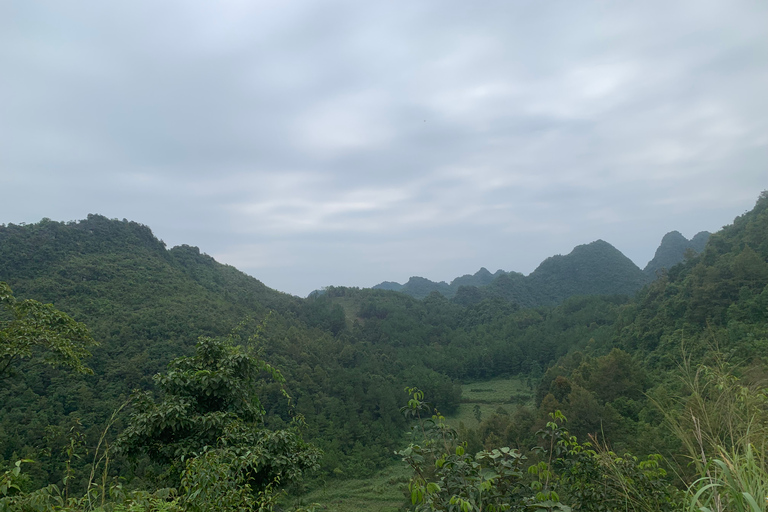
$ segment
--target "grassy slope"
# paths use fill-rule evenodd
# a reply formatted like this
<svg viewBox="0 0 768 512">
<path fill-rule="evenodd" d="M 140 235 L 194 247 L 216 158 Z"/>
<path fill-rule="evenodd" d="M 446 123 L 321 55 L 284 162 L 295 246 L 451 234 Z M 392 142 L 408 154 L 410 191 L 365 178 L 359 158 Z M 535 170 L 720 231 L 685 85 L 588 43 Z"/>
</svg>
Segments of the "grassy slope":
<svg viewBox="0 0 768 512">
<path fill-rule="evenodd" d="M 338 480 L 334 479 L 315 489 L 297 499 L 292 500 L 292 504 L 307 506 L 313 503 L 319 504 L 318 510 L 326 510 L 338 512 L 396 512 L 404 509 L 410 503 L 406 500 L 410 470 L 404 463 L 394 463 L 368 478 Z"/>
<path fill-rule="evenodd" d="M 527 404 L 532 403 L 534 391 L 527 386 L 525 378 L 521 377 L 501 377 L 486 381 L 481 381 L 462 385 L 462 400 L 456 413 L 446 416 L 447 422 L 457 428 L 461 422 L 466 428 L 474 429 L 479 426 L 474 410 L 476 405 L 480 407 L 481 419 L 490 417 L 500 406 L 511 413 L 518 404 Z"/>
</svg>

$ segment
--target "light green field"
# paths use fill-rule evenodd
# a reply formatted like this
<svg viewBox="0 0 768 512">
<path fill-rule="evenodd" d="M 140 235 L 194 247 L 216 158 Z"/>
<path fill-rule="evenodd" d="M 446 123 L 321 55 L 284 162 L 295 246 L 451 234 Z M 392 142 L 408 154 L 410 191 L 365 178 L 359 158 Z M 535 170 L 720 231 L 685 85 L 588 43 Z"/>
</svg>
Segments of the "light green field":
<svg viewBox="0 0 768 512">
<path fill-rule="evenodd" d="M 525 379 L 520 377 L 498 378 L 491 380 L 471 383 L 462 385 L 462 401 L 456 413 L 446 417 L 447 422 L 453 426 L 458 428 L 460 421 L 465 427 L 475 429 L 479 424 L 475 415 L 475 406 L 479 406 L 481 420 L 490 416 L 500 407 L 504 408 L 508 413 L 512 413 L 519 404 L 523 405 L 531 402 L 533 398 L 533 391 L 527 387 Z"/>
<path fill-rule="evenodd" d="M 409 468 L 404 464 L 395 463 L 369 478 L 363 479 L 331 480 L 323 486 L 301 497 L 300 501 L 296 500 L 293 504 L 307 507 L 313 503 L 319 504 L 314 510 L 341 512 L 398 512 L 405 509 L 407 488 L 411 472 Z"/>
</svg>

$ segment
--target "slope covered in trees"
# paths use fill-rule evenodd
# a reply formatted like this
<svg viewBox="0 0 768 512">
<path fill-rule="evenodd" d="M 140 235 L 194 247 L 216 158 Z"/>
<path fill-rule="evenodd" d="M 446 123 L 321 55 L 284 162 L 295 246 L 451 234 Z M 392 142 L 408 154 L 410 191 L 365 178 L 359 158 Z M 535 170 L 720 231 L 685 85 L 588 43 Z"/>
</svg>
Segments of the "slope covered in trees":
<svg viewBox="0 0 768 512">
<path fill-rule="evenodd" d="M 668 233 L 663 237 L 660 245 L 657 249 L 652 260 L 651 259 L 642 271 L 651 277 L 655 277 L 660 270 L 665 269 L 669 269 L 684 260 L 687 252 L 691 251 L 693 256 L 703 251 L 711 234 L 705 231 L 699 232 L 690 240 L 686 239 L 682 234 L 677 231 L 673 231 Z"/>
<path fill-rule="evenodd" d="M 330 474 L 365 473 L 391 457 L 401 438 L 404 422 L 397 408 L 405 384 L 419 385 L 446 412 L 460 402 L 455 380 L 522 372 L 540 373 L 556 358 L 566 353 L 572 345 L 583 344 L 586 330 L 603 342 L 621 301 L 597 299 L 569 304 L 567 309 L 519 311 L 517 305 L 489 298 L 467 308 L 434 294 L 421 301 L 391 291 L 332 288 L 325 295 L 303 300 L 270 290 L 260 282 L 214 260 L 191 247 L 183 246 L 167 250 L 144 225 L 92 216 L 83 222 L 65 224 L 45 220 L 38 224 L 0 227 L 0 279 L 8 282 L 19 297 L 38 297 L 87 323 L 100 346 L 92 351 L 93 376 L 67 376 L 53 369 L 38 368 L 24 373 L 4 391 L 2 429 L 15 434 L 0 436 L 0 455 L 7 460 L 15 455 L 39 458 L 35 454 L 50 425 L 64 433 L 77 417 L 91 440 L 111 413 L 134 388 L 153 389 L 152 377 L 175 357 L 188 354 L 199 336 L 224 336 L 249 316 L 256 323 L 270 315 L 263 333 L 263 355 L 284 371 L 293 401 L 289 406 L 271 386 L 263 403 L 270 413 L 267 420 L 277 427 L 289 421 L 292 411 L 306 416 L 309 438 L 326 451 L 321 467 Z M 38 477 L 60 479 L 60 456 L 52 456 Z"/>
<path fill-rule="evenodd" d="M 768 337 L 768 195 L 764 192 L 753 209 L 713 236 L 701 254 L 674 266 L 631 298 L 646 277 L 605 241 L 578 247 L 569 255 L 550 258 L 528 277 L 504 273 L 482 287 L 461 285 L 452 300 L 434 291 L 420 300 L 396 291 L 331 287 L 304 300 L 268 289 L 262 283 L 185 245 L 168 250 L 144 225 L 92 216 L 81 222 L 64 224 L 47 220 L 28 226 L 0 226 L 0 276 L 20 299 L 34 298 L 50 303 L 88 326 L 99 347 L 93 348 L 92 375 L 71 374 L 48 366 L 19 367 L 0 393 L 0 462 L 29 458 L 37 461 L 28 471 L 30 486 L 62 481 L 72 471 L 83 475 L 85 460 L 65 462 L 72 432 L 83 432 L 82 445 L 94 448 L 105 423 L 133 389 L 154 390 L 153 374 L 163 374 L 168 363 L 181 356 L 191 356 L 198 337 L 258 334 L 260 357 L 283 372 L 288 401 L 277 384 L 261 378 L 256 384 L 267 429 L 283 430 L 300 414 L 306 419 L 305 436 L 325 452 L 318 462 L 323 479 L 367 474 L 392 461 L 394 451 L 402 449 L 407 422 L 398 409 L 407 399 L 404 386 L 417 386 L 442 412 L 450 412 L 462 401 L 457 383 L 508 375 L 523 376 L 534 389 L 535 403 L 505 406 L 470 430 L 458 424 L 458 434 L 470 454 L 507 445 L 524 453 L 537 444 L 536 434 L 556 409 L 568 416 L 567 429 L 581 440 L 596 433 L 618 453 L 626 449 L 640 456 L 659 451 L 671 460 L 684 451 L 685 440 L 670 434 L 663 415 L 685 410 L 696 394 L 681 384 L 680 369 L 703 363 L 714 369 L 729 367 L 730 375 L 749 390 L 759 389 L 767 375 L 764 357 Z M 163 470 L 147 458 L 130 465 L 118 458 L 111 467 L 134 486 L 152 486 Z M 125 431 L 128 419 L 118 415 L 111 432 Z M 620 286 L 621 295 L 599 295 Z M 88 482 L 68 479 L 73 489 Z M 683 463 L 680 477 L 691 476 Z"/>
<path fill-rule="evenodd" d="M 381 407 L 376 398 L 363 405 L 366 394 L 394 395 L 401 385 L 387 365 L 377 365 L 375 356 L 347 360 L 344 367 L 338 362 L 344 343 L 335 337 L 346 326 L 343 312 L 326 304 L 309 302 L 266 288 L 262 283 L 185 245 L 167 251 L 146 226 L 93 215 L 83 222 L 63 224 L 46 220 L 34 225 L 0 227 L 0 280 L 8 283 L 19 297 L 35 297 L 54 304 L 88 326 L 100 346 L 93 349 L 92 376 L 72 376 L 50 368 L 36 367 L 23 371 L 2 390 L 0 429 L 0 457 L 7 461 L 15 455 L 39 459 L 38 447 L 55 431 L 66 432 L 74 423 L 81 424 L 88 438 L 93 439 L 108 417 L 134 388 L 153 389 L 152 375 L 161 372 L 173 358 L 189 354 L 199 336 L 224 336 L 250 317 L 255 324 L 269 316 L 262 349 L 282 364 L 290 379 L 294 406 L 303 411 L 326 395 L 334 397 L 322 418 L 312 415 L 310 434 L 340 441 L 351 440 L 341 448 L 326 447 L 326 467 L 332 470 L 353 460 L 349 454 L 373 444 L 377 449 L 372 462 L 387 456 L 403 426 L 396 407 Z M 283 414 L 268 420 L 277 425 L 290 420 L 289 407 L 271 387 L 264 405 Z M 61 479 L 60 455 L 55 449 L 39 469 L 39 479 Z M 384 416 L 390 420 L 380 437 L 371 438 L 373 419 Z M 368 420 L 346 422 L 350 409 L 370 413 Z"/>
<path fill-rule="evenodd" d="M 585 349 L 573 350 L 548 368 L 538 385 L 536 410 L 516 412 L 507 417 L 489 418 L 474 436 L 481 443 L 494 437 L 512 441 L 530 442 L 533 430 L 546 412 L 560 409 L 570 420 L 570 430 L 581 437 L 598 432 L 606 437 L 616 448 L 629 449 L 638 454 L 654 451 L 669 454 L 682 449 L 666 430 L 662 410 L 674 410 L 680 404 L 672 399 L 692 392 L 681 385 L 681 372 L 695 372 L 697 365 L 704 364 L 716 368 L 729 367 L 733 378 L 741 379 L 749 389 L 763 389 L 767 378 L 765 351 L 768 344 L 768 196 L 764 192 L 753 210 L 735 219 L 733 224 L 714 234 L 702 254 L 680 264 L 642 290 L 635 300 L 625 303 L 613 321 L 608 343 L 603 345 L 589 343 Z"/>
</svg>

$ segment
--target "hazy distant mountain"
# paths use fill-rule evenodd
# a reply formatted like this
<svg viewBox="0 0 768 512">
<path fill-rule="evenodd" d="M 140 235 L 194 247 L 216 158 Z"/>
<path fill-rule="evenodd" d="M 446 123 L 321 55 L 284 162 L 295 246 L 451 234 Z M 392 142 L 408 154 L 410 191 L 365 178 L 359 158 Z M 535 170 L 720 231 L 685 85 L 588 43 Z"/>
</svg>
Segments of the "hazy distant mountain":
<svg viewBox="0 0 768 512">
<path fill-rule="evenodd" d="M 400 291 L 403 287 L 403 285 L 399 283 L 390 281 L 385 281 L 373 287 L 373 288 L 378 289 L 388 290 L 395 291 Z"/>
<path fill-rule="evenodd" d="M 711 235 L 711 233 L 707 231 L 701 231 L 694 236 L 690 241 L 692 248 L 698 253 L 702 253 Z"/>
<path fill-rule="evenodd" d="M 467 274 L 453 280 L 450 285 L 453 288 L 457 291 L 460 286 L 484 286 L 489 284 L 501 275 L 506 274 L 503 270 L 498 270 L 492 274 L 485 268 L 483 267 L 473 275 Z"/>
<path fill-rule="evenodd" d="M 482 268 L 473 275 L 467 274 L 456 278 L 449 284 L 443 281 L 439 282 L 435 282 L 425 278 L 416 276 L 411 277 L 406 283 L 402 285 L 396 282 L 386 281 L 372 287 L 378 289 L 398 291 L 420 299 L 426 297 L 432 292 L 436 291 L 449 298 L 453 298 L 461 286 L 473 286 L 475 287 L 489 285 L 495 278 L 506 273 L 502 270 L 498 270 L 492 274 L 485 268 Z"/>
<path fill-rule="evenodd" d="M 564 256 L 559 255 L 548 258 L 532 273 L 526 279 L 539 294 L 538 301 L 543 304 L 556 304 L 573 295 L 596 295 L 633 294 L 649 281 L 648 277 L 628 258 L 612 245 L 602 240 L 598 240 L 592 243 L 575 247 L 572 252 Z"/>
<path fill-rule="evenodd" d="M 447 296 L 452 295 L 450 285 L 449 285 L 443 281 L 437 283 L 425 278 L 413 276 L 403 286 L 400 291 L 419 299 L 424 298 L 434 291 L 437 291 L 442 294 Z"/>
<path fill-rule="evenodd" d="M 437 283 L 421 277 L 411 277 L 407 283 L 398 289 L 397 283 L 385 282 L 373 288 L 401 291 L 416 298 L 422 298 L 436 291 L 462 305 L 471 305 L 488 298 L 500 298 L 517 303 L 524 307 L 556 304 L 573 295 L 596 295 L 633 294 L 649 281 L 649 277 L 628 258 L 607 242 L 600 240 L 588 244 L 577 246 L 570 254 L 550 257 L 540 264 L 538 268 L 527 277 L 520 273 L 499 271 L 493 274 L 483 267 L 473 275 L 467 275 L 456 278 L 449 285 L 444 282 Z"/>
<path fill-rule="evenodd" d="M 473 292 L 472 288 L 468 287 L 461 287 L 453 300 L 458 303 L 467 306 L 477 303 L 486 298 L 501 298 L 518 304 L 524 307 L 539 305 L 539 298 L 536 291 L 528 279 L 523 274 L 516 272 L 510 272 L 499 276 L 487 286 L 474 289 L 481 291 L 480 294 Z"/>
<path fill-rule="evenodd" d="M 695 253 L 699 253 L 703 251 L 710 236 L 710 233 L 706 231 L 699 232 L 690 240 L 686 239 L 682 234 L 677 231 L 673 231 L 668 233 L 663 237 L 660 245 L 656 251 L 654 257 L 646 266 L 642 271 L 647 275 L 651 277 L 655 277 L 658 271 L 664 268 L 668 269 L 683 261 L 685 256 L 686 251 L 691 250 Z"/>
</svg>

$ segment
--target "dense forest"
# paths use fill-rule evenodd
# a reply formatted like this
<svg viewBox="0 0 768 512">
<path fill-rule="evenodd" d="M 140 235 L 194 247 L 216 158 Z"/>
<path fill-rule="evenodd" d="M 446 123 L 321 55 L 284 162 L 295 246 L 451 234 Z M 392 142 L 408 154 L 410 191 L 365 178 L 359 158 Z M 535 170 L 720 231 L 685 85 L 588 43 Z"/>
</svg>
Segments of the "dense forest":
<svg viewBox="0 0 768 512">
<path fill-rule="evenodd" d="M 364 477 L 392 464 L 406 464 L 414 474 L 403 486 L 403 510 L 765 510 L 768 493 L 766 449 L 768 410 L 766 351 L 768 347 L 768 193 L 763 192 L 752 209 L 715 234 L 701 233 L 689 241 L 677 233 L 668 235 L 644 271 L 603 240 L 577 247 L 571 254 L 547 259 L 530 275 L 482 270 L 446 284 L 412 278 L 406 285 L 383 283 L 374 289 L 329 287 L 305 299 L 283 294 L 187 245 L 169 249 L 144 225 L 92 215 L 82 221 L 0 226 L 0 344 L 0 510 L 297 510 L 295 498 L 318 483 Z M 520 378 L 528 389 L 470 426 L 444 420 L 462 404 L 462 384 L 504 377 Z"/>
</svg>

